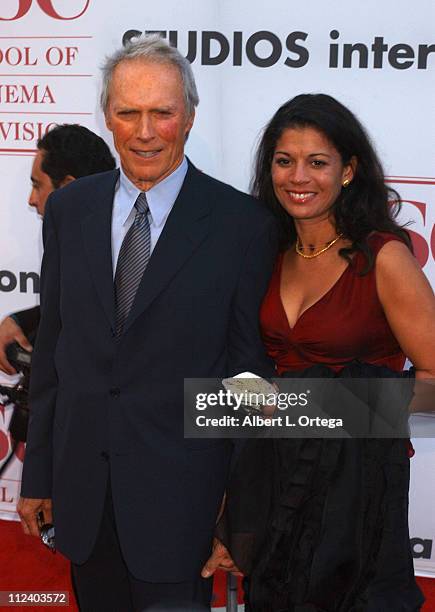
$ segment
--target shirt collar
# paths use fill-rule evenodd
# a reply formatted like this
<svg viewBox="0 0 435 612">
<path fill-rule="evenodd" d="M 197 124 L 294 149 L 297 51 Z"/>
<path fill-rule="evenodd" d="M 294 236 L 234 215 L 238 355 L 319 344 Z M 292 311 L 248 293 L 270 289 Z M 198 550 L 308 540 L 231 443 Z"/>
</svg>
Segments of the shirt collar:
<svg viewBox="0 0 435 612">
<path fill-rule="evenodd" d="M 188 164 L 185 156 L 180 165 L 168 176 L 163 180 L 146 192 L 147 200 L 153 224 L 157 227 L 164 223 L 180 191 L 188 169 Z M 124 226 L 131 212 L 140 191 L 130 180 L 120 166 L 120 172 L 119 187 L 120 203 L 119 218 Z"/>
</svg>

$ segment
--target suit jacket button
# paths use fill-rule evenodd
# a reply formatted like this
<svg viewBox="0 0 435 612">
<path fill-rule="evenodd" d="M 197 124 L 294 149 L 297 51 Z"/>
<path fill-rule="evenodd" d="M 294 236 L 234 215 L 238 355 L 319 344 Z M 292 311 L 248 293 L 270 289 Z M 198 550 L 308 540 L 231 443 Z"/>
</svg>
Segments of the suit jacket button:
<svg viewBox="0 0 435 612">
<path fill-rule="evenodd" d="M 119 397 L 120 393 L 120 389 L 118 388 L 111 388 L 109 391 L 110 396 L 115 398 Z"/>
</svg>

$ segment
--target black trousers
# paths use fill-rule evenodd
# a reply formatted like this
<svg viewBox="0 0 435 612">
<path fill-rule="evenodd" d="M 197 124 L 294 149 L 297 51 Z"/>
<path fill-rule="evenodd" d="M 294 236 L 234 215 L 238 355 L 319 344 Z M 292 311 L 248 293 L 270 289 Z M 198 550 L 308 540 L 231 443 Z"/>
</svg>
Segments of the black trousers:
<svg viewBox="0 0 435 612">
<path fill-rule="evenodd" d="M 80 612 L 138 612 L 143 611 L 178 612 L 209 611 L 212 597 L 212 579 L 204 579 L 199 576 L 197 580 L 191 582 L 171 583 L 151 583 L 136 579 L 129 571 L 123 558 L 117 533 L 110 488 L 109 484 L 100 529 L 94 549 L 89 559 L 82 565 L 72 564 L 72 576 Z"/>
</svg>

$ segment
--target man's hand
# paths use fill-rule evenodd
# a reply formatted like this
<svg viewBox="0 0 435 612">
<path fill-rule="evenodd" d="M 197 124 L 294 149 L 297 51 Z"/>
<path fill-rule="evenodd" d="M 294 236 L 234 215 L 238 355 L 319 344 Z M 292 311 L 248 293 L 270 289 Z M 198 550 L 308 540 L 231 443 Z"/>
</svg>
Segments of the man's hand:
<svg viewBox="0 0 435 612">
<path fill-rule="evenodd" d="M 224 571 L 230 572 L 234 575 L 239 576 L 243 576 L 238 567 L 234 563 L 234 562 L 225 546 L 216 538 L 214 538 L 212 554 L 202 569 L 201 576 L 205 578 L 211 577 L 218 568 Z"/>
<path fill-rule="evenodd" d="M 6 355 L 6 350 L 7 346 L 15 341 L 23 348 L 28 351 L 32 351 L 32 346 L 16 322 L 11 317 L 7 317 L 0 323 L 0 370 L 10 375 L 16 374 L 16 371 L 8 361 Z"/>
<path fill-rule="evenodd" d="M 40 532 L 38 520 L 38 515 L 41 511 L 43 515 L 43 524 L 52 523 L 52 499 L 37 499 L 20 497 L 17 507 L 17 511 L 20 517 L 23 530 L 25 534 L 36 536 L 40 536 Z"/>
<path fill-rule="evenodd" d="M 277 406 L 278 405 L 275 404 L 271 405 L 262 405 L 262 413 L 264 417 L 273 417 L 275 413 L 277 410 Z M 273 386 L 277 395 L 280 391 L 278 385 L 274 382 L 272 382 L 272 386 Z"/>
</svg>

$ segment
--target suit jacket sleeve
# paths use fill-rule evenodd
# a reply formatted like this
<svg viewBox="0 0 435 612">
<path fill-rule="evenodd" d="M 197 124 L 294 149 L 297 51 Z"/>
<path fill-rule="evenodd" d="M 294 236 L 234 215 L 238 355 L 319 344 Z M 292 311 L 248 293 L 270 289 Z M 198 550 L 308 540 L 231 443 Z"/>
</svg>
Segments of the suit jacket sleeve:
<svg viewBox="0 0 435 612">
<path fill-rule="evenodd" d="M 59 300 L 60 296 L 59 269 L 59 248 L 52 208 L 53 201 L 51 195 L 46 206 L 43 228 L 44 252 L 41 275 L 41 316 L 35 348 L 33 352 L 29 402 L 30 414 L 26 451 L 22 477 L 21 496 L 33 498 L 50 498 L 52 485 L 52 438 L 53 422 L 57 391 L 57 377 L 54 358 L 60 327 Z"/>
<path fill-rule="evenodd" d="M 35 333 L 38 327 L 40 318 L 40 306 L 36 306 L 25 310 L 19 311 L 10 315 L 20 327 L 26 336 L 30 336 L 31 334 Z"/>
<path fill-rule="evenodd" d="M 264 377 L 271 377 L 275 375 L 275 368 L 273 362 L 267 356 L 260 332 L 259 317 L 260 306 L 268 286 L 277 254 L 278 237 L 276 224 L 273 218 L 267 217 L 265 222 L 263 217 L 261 225 L 253 235 L 246 250 L 239 277 L 235 296 L 233 302 L 228 341 L 229 361 L 229 375 L 233 376 L 242 372 L 249 371 Z"/>
</svg>

